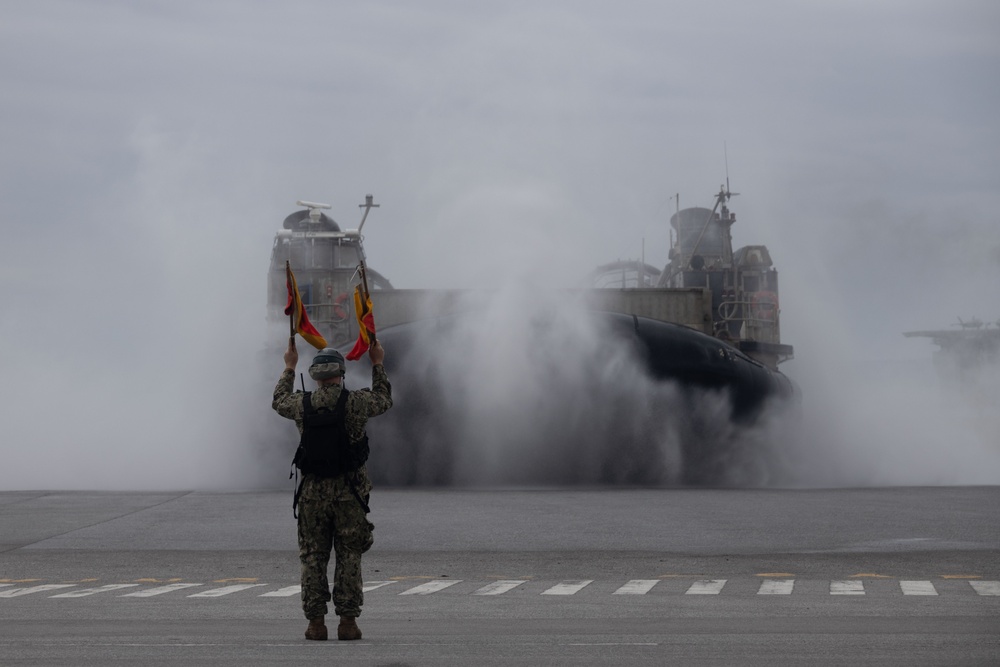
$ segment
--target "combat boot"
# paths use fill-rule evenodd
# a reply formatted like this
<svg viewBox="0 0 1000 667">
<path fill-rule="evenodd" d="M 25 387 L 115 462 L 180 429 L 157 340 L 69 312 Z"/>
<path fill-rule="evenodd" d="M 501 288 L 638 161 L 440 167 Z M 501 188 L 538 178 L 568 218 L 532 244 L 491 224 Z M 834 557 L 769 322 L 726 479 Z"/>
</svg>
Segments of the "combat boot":
<svg viewBox="0 0 1000 667">
<path fill-rule="evenodd" d="M 355 617 L 341 616 L 337 632 L 339 640 L 358 640 L 362 638 L 362 633 L 356 622 Z"/>
<path fill-rule="evenodd" d="M 328 632 L 324 622 L 324 617 L 320 616 L 309 620 L 309 625 L 305 633 L 305 638 L 311 640 L 328 640 Z"/>
</svg>

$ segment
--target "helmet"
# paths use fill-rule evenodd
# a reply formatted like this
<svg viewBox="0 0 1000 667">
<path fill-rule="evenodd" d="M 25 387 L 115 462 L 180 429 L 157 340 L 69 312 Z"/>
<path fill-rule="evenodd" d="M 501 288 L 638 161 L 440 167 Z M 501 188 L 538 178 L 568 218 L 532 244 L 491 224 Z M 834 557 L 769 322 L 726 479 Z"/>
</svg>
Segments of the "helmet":
<svg viewBox="0 0 1000 667">
<path fill-rule="evenodd" d="M 315 380 L 324 380 L 344 376 L 346 371 L 345 366 L 345 360 L 342 354 L 334 348 L 327 347 L 321 350 L 315 355 L 309 368 L 310 377 Z"/>
</svg>

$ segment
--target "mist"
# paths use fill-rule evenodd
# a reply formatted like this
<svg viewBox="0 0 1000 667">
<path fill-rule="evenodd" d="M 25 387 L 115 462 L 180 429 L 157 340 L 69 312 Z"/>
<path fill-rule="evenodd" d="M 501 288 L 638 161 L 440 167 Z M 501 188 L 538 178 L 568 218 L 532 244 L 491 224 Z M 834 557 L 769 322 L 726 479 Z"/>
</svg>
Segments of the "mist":
<svg viewBox="0 0 1000 667">
<path fill-rule="evenodd" d="M 392 412 L 370 422 L 369 433 L 376 444 L 368 470 L 375 480 L 391 484 L 439 484 L 505 486 L 530 485 L 680 485 L 698 479 L 724 485 L 774 483 L 781 471 L 772 465 L 769 439 L 760 437 L 763 432 L 779 433 L 771 419 L 779 406 L 753 423 L 735 423 L 726 391 L 683 387 L 675 381 L 654 378 L 646 364 L 644 347 L 587 306 L 585 291 L 538 289 L 538 282 L 523 275 L 498 290 L 465 294 L 459 315 L 443 317 L 428 326 L 386 329 L 382 340 L 403 345 L 406 359 L 393 369 L 395 405 Z"/>
<path fill-rule="evenodd" d="M 661 7 L 655 3 L 513 3 L 484 7 L 444 3 L 246 3 L 238 17 L 215 5 L 46 1 L 11 8 L 1 28 L 0 219 L 0 440 L 2 489 L 228 489 L 283 485 L 294 444 L 294 426 L 270 413 L 270 394 L 283 365 L 265 321 L 266 271 L 273 235 L 298 198 L 330 202 L 341 226 L 355 227 L 365 193 L 383 205 L 365 225 L 368 260 L 399 288 L 478 288 L 496 294 L 479 321 L 427 354 L 436 381 L 460 387 L 448 426 L 469 442 L 450 465 L 455 484 L 493 484 L 562 469 L 562 481 L 586 483 L 608 459 L 601 445 L 616 437 L 660 454 L 642 483 L 673 484 L 683 428 L 674 387 L 650 382 L 629 354 L 583 323 L 575 304 L 525 299 L 523 285 L 571 288 L 594 266 L 622 257 L 665 265 L 673 206 L 711 206 L 711 194 L 731 176 L 735 245 L 766 243 L 780 272 L 782 340 L 795 346 L 795 358 L 780 368 L 802 388 L 800 417 L 768 413 L 754 430 L 733 435 L 723 421 L 715 437 L 753 441 L 763 457 L 733 462 L 733 485 L 1000 484 L 997 368 L 984 366 L 972 393 L 942 383 L 933 368 L 930 340 L 902 338 L 903 331 L 948 328 L 960 318 L 1000 319 L 1000 132 L 1000 91 L 985 85 L 1000 67 L 1000 9 L 986 2 L 787 5 L 782 2 Z M 592 436 L 586 449 L 543 449 L 563 428 Z M 547 341 L 518 325 L 526 304 L 539 304 Z M 363 363 L 349 369 L 350 387 L 365 386 L 368 372 Z M 611 478 L 628 478 L 636 457 L 623 456 Z M 727 407 L 706 396 L 704 423 Z M 560 412 L 548 412 L 542 398 L 560 397 Z"/>
</svg>

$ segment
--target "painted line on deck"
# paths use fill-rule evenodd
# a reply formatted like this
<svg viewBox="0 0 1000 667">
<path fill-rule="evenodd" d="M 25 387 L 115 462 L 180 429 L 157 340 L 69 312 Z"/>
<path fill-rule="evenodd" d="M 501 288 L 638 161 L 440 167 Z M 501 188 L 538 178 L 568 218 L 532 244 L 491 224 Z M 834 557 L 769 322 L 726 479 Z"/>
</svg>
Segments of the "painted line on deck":
<svg viewBox="0 0 1000 667">
<path fill-rule="evenodd" d="M 793 593 L 795 579 L 779 580 L 775 579 L 773 580 L 766 580 L 762 581 L 757 592 L 758 595 L 789 595 Z"/>
<path fill-rule="evenodd" d="M 701 580 L 693 583 L 684 594 L 693 595 L 716 595 L 720 593 L 728 580 Z"/>
<path fill-rule="evenodd" d="M 445 589 L 460 582 L 462 580 L 456 580 L 442 581 L 438 580 L 425 583 L 409 589 L 398 594 L 399 595 L 428 595 Z"/>
<path fill-rule="evenodd" d="M 208 590 L 186 596 L 189 598 L 211 598 L 220 597 L 248 589 L 266 585 L 264 584 L 237 584 Z"/>
<path fill-rule="evenodd" d="M 1000 581 L 969 581 L 969 584 L 974 588 L 978 595 L 983 596 L 1000 596 Z"/>
<path fill-rule="evenodd" d="M 259 595 L 258 597 L 288 597 L 300 594 L 301 592 L 301 585 L 294 585 L 281 588 L 277 590 Z"/>
<path fill-rule="evenodd" d="M 830 582 L 830 595 L 865 595 L 864 585 L 863 581 L 857 580 L 835 580 Z"/>
<path fill-rule="evenodd" d="M 386 586 L 396 583 L 395 581 L 373 581 L 363 585 L 363 592 L 368 592 Z"/>
<path fill-rule="evenodd" d="M 498 580 L 480 588 L 472 593 L 472 595 L 485 596 L 501 595 L 525 583 L 527 580 Z"/>
<path fill-rule="evenodd" d="M 635 579 L 628 582 L 616 590 L 613 594 L 618 595 L 643 595 L 649 592 L 660 580 L 656 579 L 652 580 L 643 580 Z"/>
<path fill-rule="evenodd" d="M 74 587 L 76 584 L 45 584 L 24 588 L 17 588 L 5 591 L 0 591 L 0 598 L 10 598 L 58 589 Z"/>
<path fill-rule="evenodd" d="M 903 595 L 922 596 L 935 596 L 939 594 L 931 581 L 923 580 L 900 580 L 899 585 Z"/>
<path fill-rule="evenodd" d="M 129 597 L 144 598 L 156 596 L 188 588 L 201 586 L 204 584 L 196 583 L 176 583 L 152 588 L 134 592 L 119 597 Z"/>
<path fill-rule="evenodd" d="M 49 596 L 51 598 L 76 598 L 85 597 L 96 594 L 129 588 L 136 587 L 140 584 L 130 583 L 128 584 L 110 584 L 92 588 L 80 589 L 55 595 Z"/>
<path fill-rule="evenodd" d="M 593 580 L 577 580 L 563 582 L 552 587 L 542 592 L 541 595 L 555 595 L 562 596 L 575 594 L 593 582 Z"/>
<path fill-rule="evenodd" d="M 0 598 L 13 598 L 52 591 L 48 598 L 80 598 L 132 588 L 139 589 L 115 597 L 148 598 L 196 587 L 205 587 L 203 583 L 174 583 L 142 589 L 138 583 L 110 584 L 86 588 L 71 583 L 47 584 L 19 587 L 10 583 L 1 583 Z M 300 585 L 283 586 L 263 583 L 242 583 L 213 588 L 185 596 L 193 598 L 210 598 L 221 597 L 259 587 L 267 587 L 266 591 L 256 597 L 290 597 L 300 594 Z M 897 581 L 902 596 L 949 596 L 958 591 L 938 591 L 935 581 L 902 579 Z M 475 596 L 493 597 L 505 594 L 531 581 L 527 578 L 490 581 L 468 594 Z M 756 595 L 794 595 L 796 579 L 760 579 Z M 829 595 L 869 595 L 863 580 L 852 578 L 843 580 L 829 580 Z M 630 579 L 612 591 L 611 595 L 646 595 L 663 579 Z M 723 579 L 704 579 L 692 581 L 684 593 L 690 595 L 719 595 L 729 580 Z M 570 596 L 580 592 L 596 580 L 564 580 L 539 593 L 554 596 Z M 463 581 L 439 579 L 422 583 L 402 591 L 397 595 L 427 595 L 439 592 Z M 968 579 L 968 583 L 977 596 L 1000 597 L 1000 581 Z M 393 580 L 367 582 L 363 587 L 365 593 L 401 582 Z M 887 593 L 888 589 L 878 589 L 878 593 Z"/>
</svg>

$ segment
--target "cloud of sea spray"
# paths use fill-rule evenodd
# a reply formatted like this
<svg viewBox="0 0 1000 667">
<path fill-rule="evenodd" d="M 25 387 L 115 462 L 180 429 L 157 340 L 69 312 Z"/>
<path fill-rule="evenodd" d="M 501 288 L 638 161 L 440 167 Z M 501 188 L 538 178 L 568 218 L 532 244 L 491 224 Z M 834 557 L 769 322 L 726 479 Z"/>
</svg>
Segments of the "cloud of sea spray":
<svg viewBox="0 0 1000 667">
<path fill-rule="evenodd" d="M 457 483 L 577 483 L 636 480 L 669 460 L 672 442 L 650 442 L 649 424 L 663 414 L 662 407 L 653 402 L 654 391 L 637 392 L 635 381 L 644 377 L 631 350 L 592 319 L 577 298 L 557 293 L 539 293 L 522 284 L 497 292 L 479 318 L 467 318 L 456 331 L 462 352 L 447 361 L 459 363 L 442 370 L 453 379 L 466 368 L 470 372 L 461 393 L 464 407 L 454 414 L 460 442 L 456 442 L 455 479 Z M 665 447 L 668 455 L 658 452 L 649 460 L 636 448 Z"/>
<path fill-rule="evenodd" d="M 937 377 L 928 359 L 863 364 L 857 361 L 845 361 L 836 368 L 827 367 L 829 360 L 816 361 L 798 368 L 806 381 L 802 398 L 802 420 L 789 429 L 781 450 L 787 483 L 802 486 L 856 486 L 994 484 L 1000 479 L 1000 411 L 986 397 L 997 393 L 968 392 Z"/>
<path fill-rule="evenodd" d="M 566 291 L 541 291 L 515 280 L 499 291 L 466 294 L 459 317 L 443 317 L 433 326 L 423 327 L 407 351 L 405 371 L 393 375 L 395 405 L 392 417 L 374 419 L 370 426 L 373 442 L 372 473 L 390 483 L 450 483 L 462 485 L 675 484 L 683 481 L 684 448 L 712 448 L 716 483 L 761 484 L 775 479 L 767 461 L 753 458 L 770 447 L 770 426 L 749 427 L 731 423 L 727 398 L 720 392 L 681 389 L 676 383 L 650 377 L 639 349 L 585 307 L 583 294 Z"/>
</svg>

